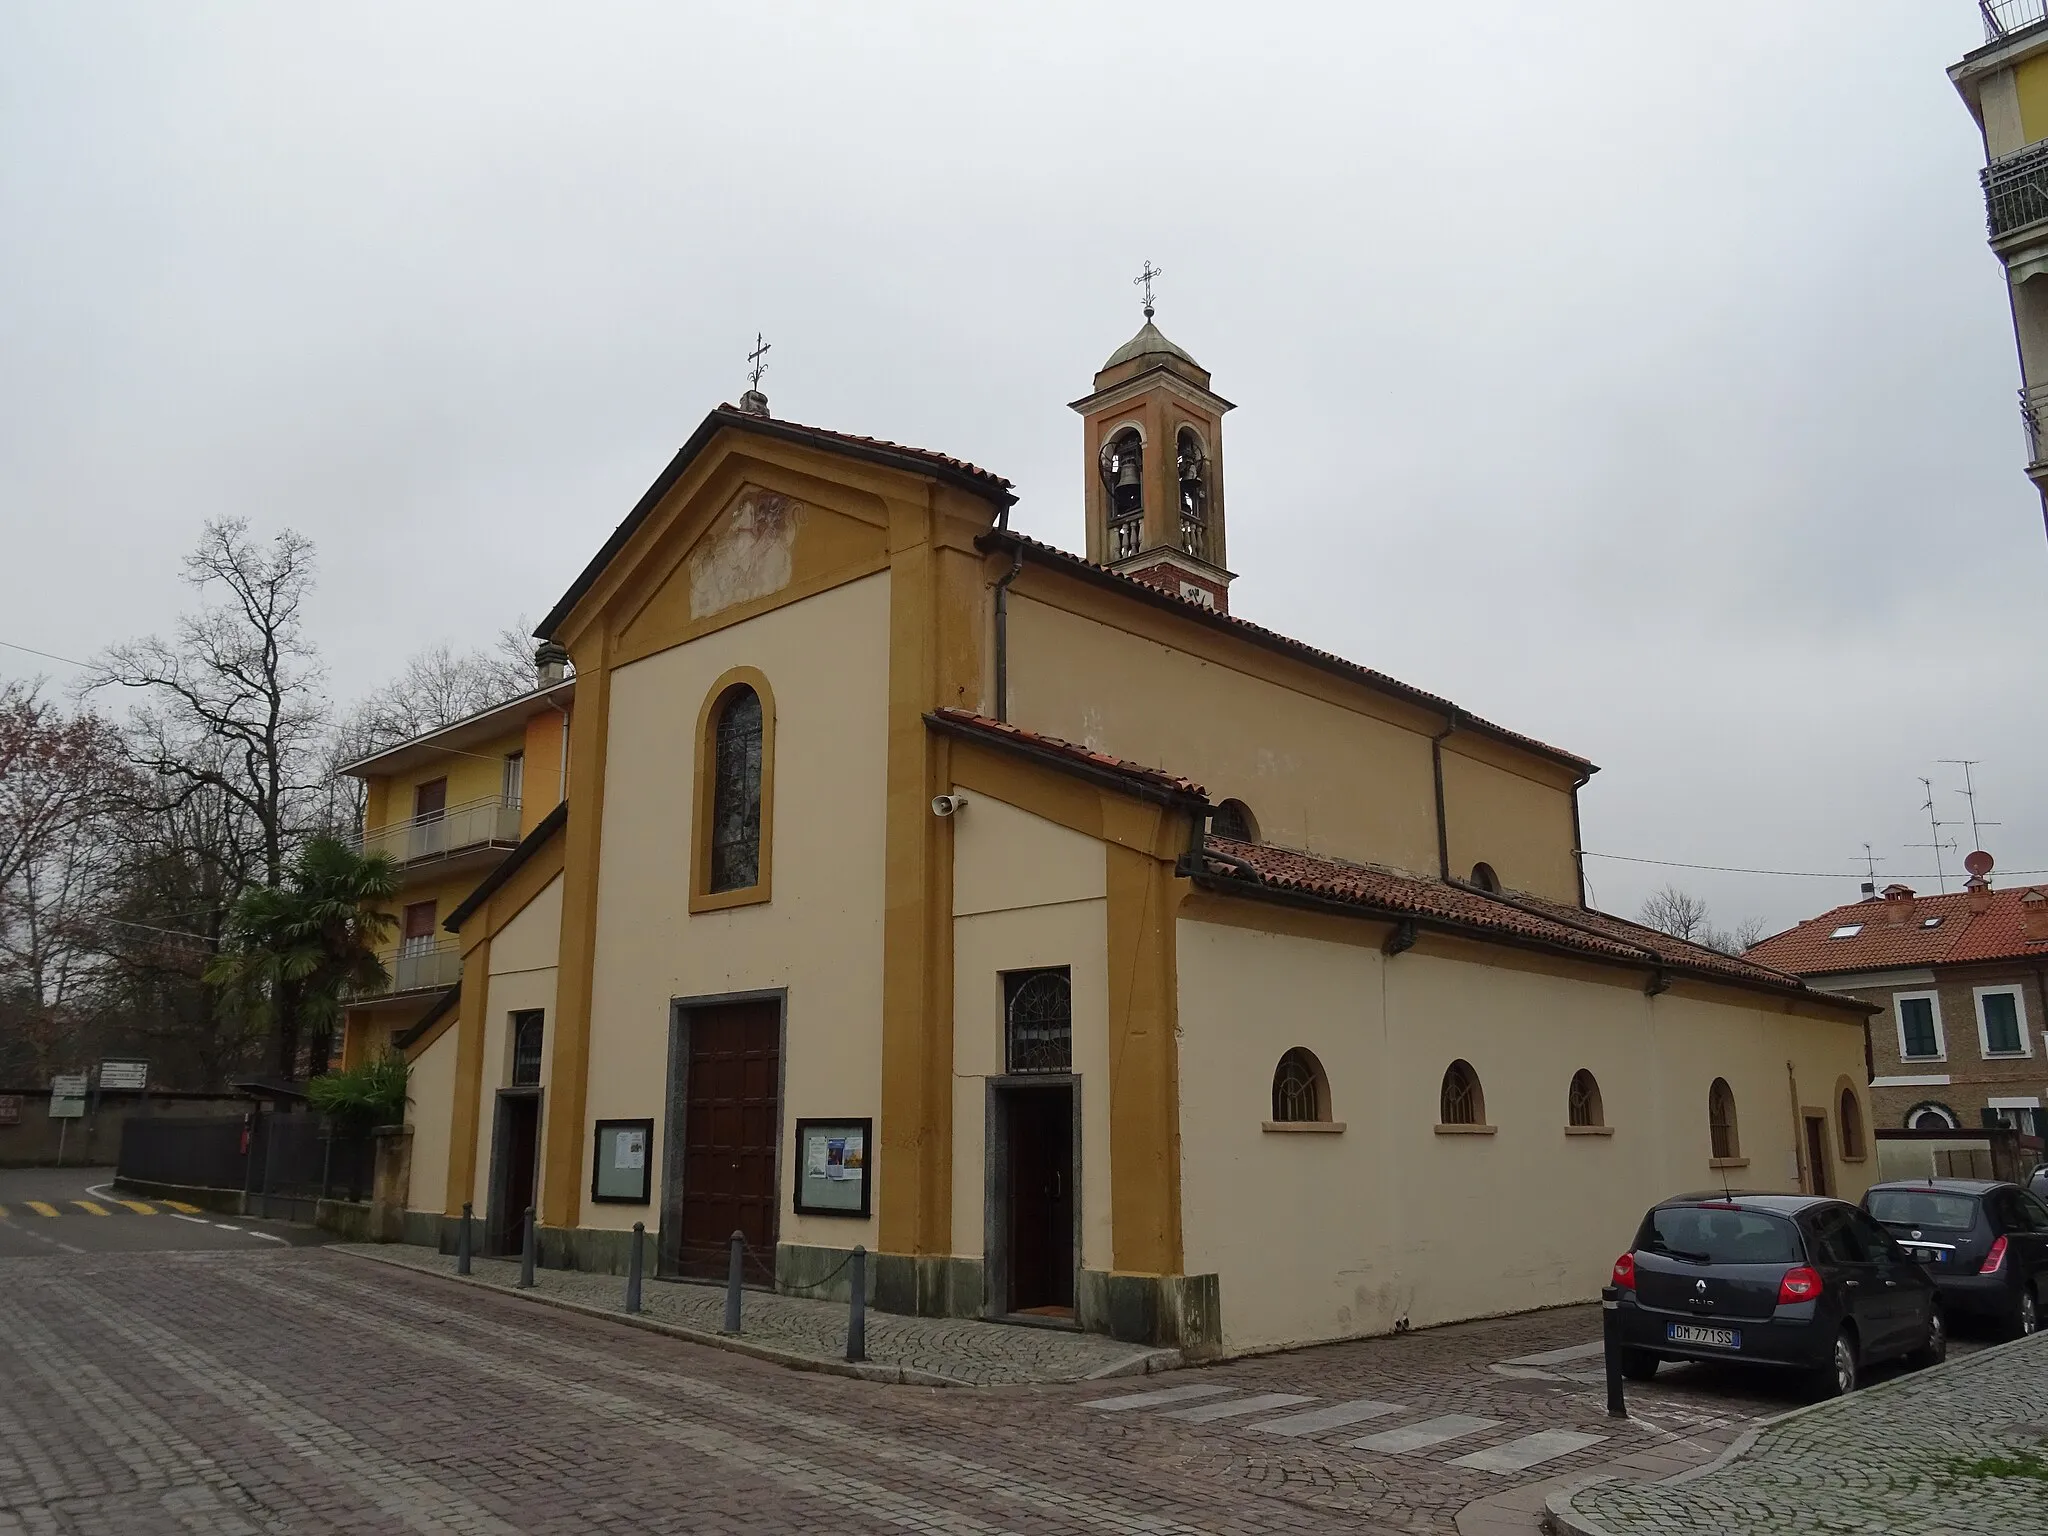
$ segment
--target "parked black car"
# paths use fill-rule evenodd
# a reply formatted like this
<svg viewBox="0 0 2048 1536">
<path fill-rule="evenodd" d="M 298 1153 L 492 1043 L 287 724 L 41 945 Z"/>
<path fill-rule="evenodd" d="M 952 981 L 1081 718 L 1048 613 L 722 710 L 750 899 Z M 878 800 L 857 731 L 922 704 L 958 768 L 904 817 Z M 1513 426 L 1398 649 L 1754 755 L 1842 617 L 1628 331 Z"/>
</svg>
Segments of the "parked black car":
<svg viewBox="0 0 2048 1536">
<path fill-rule="evenodd" d="M 1865 1194 L 1863 1205 L 1928 1272 L 1952 1316 L 1968 1314 L 1992 1322 L 2014 1337 L 2035 1332 L 2048 1308 L 2048 1203 L 2015 1185 L 1998 1181 L 1940 1179 L 1890 1182 L 1874 1186 Z"/>
<path fill-rule="evenodd" d="M 1816 1393 L 1827 1397 L 1855 1389 L 1866 1366 L 1902 1356 L 1929 1365 L 1946 1358 L 1947 1334 L 1940 1298 L 1926 1270 L 1865 1212 L 1843 1201 L 1813 1196 L 1703 1194 L 1668 1199 L 1647 1212 L 1631 1248 L 1614 1265 L 1613 1282 L 1619 1288 L 1624 1372 L 1637 1381 L 1651 1378 L 1664 1359 L 1736 1362 L 1803 1372 Z"/>
</svg>

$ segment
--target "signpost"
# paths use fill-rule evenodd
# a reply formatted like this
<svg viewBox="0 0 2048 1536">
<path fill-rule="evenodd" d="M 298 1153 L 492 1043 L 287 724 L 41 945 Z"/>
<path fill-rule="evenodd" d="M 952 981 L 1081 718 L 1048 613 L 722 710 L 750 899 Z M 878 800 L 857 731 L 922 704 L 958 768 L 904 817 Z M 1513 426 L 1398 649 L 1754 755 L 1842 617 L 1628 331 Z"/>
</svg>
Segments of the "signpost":
<svg viewBox="0 0 2048 1536">
<path fill-rule="evenodd" d="M 149 1063 L 144 1060 L 123 1060 L 109 1059 L 101 1062 L 99 1070 L 99 1087 L 101 1091 L 142 1092 L 147 1090 Z"/>
<path fill-rule="evenodd" d="M 60 1137 L 57 1153 L 57 1166 L 62 1166 L 69 1119 L 84 1117 L 88 1084 L 87 1073 L 53 1075 L 50 1081 L 51 1094 L 48 1113 L 50 1118 L 60 1121 Z"/>
</svg>

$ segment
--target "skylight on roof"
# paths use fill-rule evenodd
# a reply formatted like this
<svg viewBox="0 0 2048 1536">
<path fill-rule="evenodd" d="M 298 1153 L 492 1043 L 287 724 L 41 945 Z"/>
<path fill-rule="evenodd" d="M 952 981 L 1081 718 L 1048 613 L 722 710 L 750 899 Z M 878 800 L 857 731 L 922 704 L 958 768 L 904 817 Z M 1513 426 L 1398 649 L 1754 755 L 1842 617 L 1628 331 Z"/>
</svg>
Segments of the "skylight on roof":
<svg viewBox="0 0 2048 1536">
<path fill-rule="evenodd" d="M 1839 939 L 1853 937 L 1861 933 L 1864 925 L 1860 922 L 1841 926 L 1834 929 L 1830 935 L 1831 938 Z"/>
<path fill-rule="evenodd" d="M 1923 919 L 1920 926 L 1924 929 L 1930 929 L 1938 927 L 1942 923 L 1942 918 L 1938 916 Z"/>
</svg>

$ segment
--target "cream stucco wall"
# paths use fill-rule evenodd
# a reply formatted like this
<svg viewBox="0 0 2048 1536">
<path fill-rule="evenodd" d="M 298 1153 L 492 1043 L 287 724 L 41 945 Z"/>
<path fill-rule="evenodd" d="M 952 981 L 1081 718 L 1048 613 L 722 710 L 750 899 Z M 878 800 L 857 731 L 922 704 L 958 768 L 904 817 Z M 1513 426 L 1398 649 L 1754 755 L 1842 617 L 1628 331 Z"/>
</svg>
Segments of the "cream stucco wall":
<svg viewBox="0 0 2048 1536">
<path fill-rule="evenodd" d="M 1193 778 L 1205 785 L 1212 799 L 1239 798 L 1251 808 L 1265 841 L 1433 873 L 1438 868 L 1430 739 L 1414 731 L 1014 593 L 1010 609 L 1010 717 L 1016 724 Z"/>
<path fill-rule="evenodd" d="M 650 1116 L 656 1120 L 655 1170 L 664 1167 L 671 999 L 787 987 L 781 1141 L 799 1116 L 879 1116 L 889 580 L 884 571 L 764 613 L 623 667 L 612 676 L 594 960 L 582 1182 L 589 1187 L 590 1120 Z M 737 665 L 758 668 L 770 682 L 775 710 L 772 901 L 692 916 L 688 911 L 696 721 L 714 680 Z M 781 1241 L 876 1248 L 875 1222 L 793 1214 L 788 1177 L 780 1179 Z M 585 1225 L 622 1228 L 659 1219 L 660 1179 L 650 1208 L 605 1203 L 584 1208 Z"/>
<path fill-rule="evenodd" d="M 447 1191 L 457 1032 L 451 1025 L 410 1064 L 408 1120 L 413 1130 L 408 1209 L 442 1214 Z"/>
<path fill-rule="evenodd" d="M 485 1011 L 477 1156 L 473 1200 L 479 1213 L 489 1209 L 489 1181 L 493 1164 L 497 1093 L 511 1084 L 512 1048 L 510 1021 L 512 1013 L 536 1008 L 544 1013 L 543 1031 L 553 1029 L 555 1020 L 557 962 L 564 881 L 558 874 L 492 939 L 488 966 L 489 994 Z M 541 1060 L 542 1111 L 545 1116 L 553 1056 L 544 1047 Z"/>
<path fill-rule="evenodd" d="M 954 1051 L 953 1252 L 964 1257 L 984 1254 L 986 1209 L 987 1079 L 1006 1071 L 1002 972 L 1065 965 L 1071 969 L 1074 1070 L 1080 1078 L 1082 1267 L 1108 1270 L 1111 1248 L 1106 864 L 1102 843 L 987 796 L 975 795 L 954 821 Z"/>
<path fill-rule="evenodd" d="M 1728 1173 L 1738 1188 L 1796 1188 L 1788 1059 L 1795 1064 L 1804 1103 L 1825 1107 L 1840 1073 L 1860 1078 L 1863 1047 L 1855 1026 L 1783 1015 L 1773 1002 L 1643 996 L 1640 980 L 1617 971 L 1616 984 L 1475 949 L 1383 957 L 1376 946 L 1185 919 L 1179 923 L 1183 1194 L 1188 1272 L 1219 1274 L 1225 1348 L 1244 1349 L 1380 1332 L 1593 1297 L 1648 1206 L 1669 1194 L 1711 1187 L 1706 1100 L 1712 1078 L 1726 1076 L 1737 1098 L 1745 1168 Z M 1327 1071 L 1338 1135 L 1265 1132 L 1274 1067 L 1291 1046 L 1313 1050 Z M 1460 1056 L 1478 1070 L 1494 1135 L 1438 1135 L 1435 1130 L 1442 1072 Z M 1566 1135 L 1568 1084 L 1581 1066 L 1597 1076 L 1612 1137 Z M 1870 1173 L 1834 1161 L 1835 1191 L 1856 1198 Z"/>
<path fill-rule="evenodd" d="M 1465 879 L 1479 861 L 1489 864 L 1507 889 L 1530 892 L 1575 905 L 1580 901 L 1570 792 L 1557 786 L 1463 754 L 1447 745 L 1442 755 L 1449 873 Z"/>
</svg>

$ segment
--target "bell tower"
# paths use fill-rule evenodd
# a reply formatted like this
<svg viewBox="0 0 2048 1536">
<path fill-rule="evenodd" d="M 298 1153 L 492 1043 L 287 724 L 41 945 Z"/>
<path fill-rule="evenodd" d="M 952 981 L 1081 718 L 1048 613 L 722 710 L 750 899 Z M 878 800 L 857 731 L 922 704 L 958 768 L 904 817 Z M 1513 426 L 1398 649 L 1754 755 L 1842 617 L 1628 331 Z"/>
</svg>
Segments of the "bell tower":
<svg viewBox="0 0 2048 1536">
<path fill-rule="evenodd" d="M 1150 279 L 1161 274 L 1148 263 L 1139 280 L 1145 285 L 1144 326 L 1096 372 L 1092 393 L 1070 404 L 1083 418 L 1087 518 L 1086 549 L 1089 560 L 1197 603 L 1227 611 L 1229 586 L 1221 444 L 1222 416 L 1234 406 L 1210 390 L 1210 374 L 1154 325 Z"/>
</svg>

